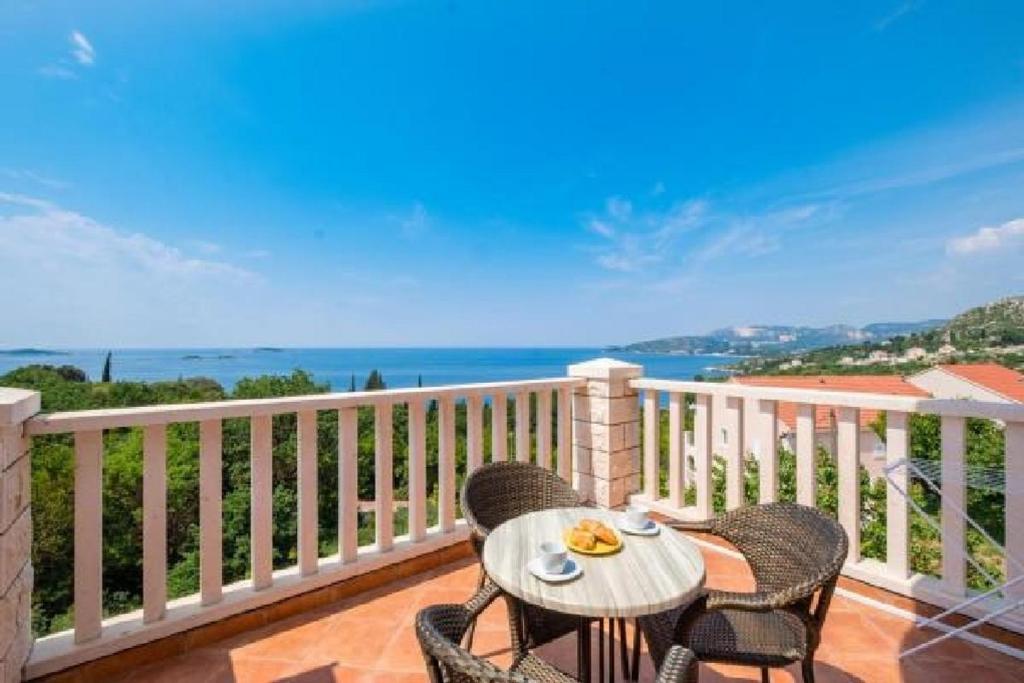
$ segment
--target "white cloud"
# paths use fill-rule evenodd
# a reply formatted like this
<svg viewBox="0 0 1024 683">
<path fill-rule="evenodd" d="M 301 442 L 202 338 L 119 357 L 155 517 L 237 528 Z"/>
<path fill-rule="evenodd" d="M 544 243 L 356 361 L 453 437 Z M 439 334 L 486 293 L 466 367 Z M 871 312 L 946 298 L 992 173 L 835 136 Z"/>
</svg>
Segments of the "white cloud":
<svg viewBox="0 0 1024 683">
<path fill-rule="evenodd" d="M 189 240 L 187 243 L 191 248 L 200 253 L 206 255 L 211 255 L 219 253 L 223 250 L 220 244 L 211 241 L 199 239 L 194 240 Z"/>
<path fill-rule="evenodd" d="M 430 223 L 430 218 L 423 204 L 419 202 L 415 202 L 409 215 L 399 220 L 401 233 L 404 238 L 411 239 L 420 236 L 428 230 Z"/>
<path fill-rule="evenodd" d="M 54 178 L 41 174 L 29 169 L 0 168 L 0 174 L 17 181 L 28 181 L 52 189 L 60 190 L 68 188 L 72 185 L 65 181 Z"/>
<path fill-rule="evenodd" d="M 907 15 L 919 10 L 924 4 L 924 0 L 905 0 L 888 14 L 875 23 L 875 30 L 880 32 L 885 30 L 895 22 Z"/>
<path fill-rule="evenodd" d="M 58 64 L 50 64 L 38 68 L 37 72 L 41 77 L 64 80 L 78 79 L 78 75 L 71 69 L 65 66 Z"/>
<path fill-rule="evenodd" d="M 635 213 L 631 201 L 614 195 L 606 200 L 604 214 L 584 217 L 584 225 L 588 231 L 602 238 L 602 243 L 590 249 L 594 256 L 594 261 L 604 269 L 620 272 L 634 272 L 662 261 L 669 256 L 677 240 L 682 234 L 698 225 L 707 211 L 707 203 L 701 200 L 694 200 L 675 204 L 668 211 Z"/>
<path fill-rule="evenodd" d="M 950 239 L 946 245 L 947 254 L 966 255 L 985 252 L 989 252 L 1012 246 L 1018 243 L 1024 242 L 1024 218 L 1018 218 L 994 227 L 990 226 L 983 227 L 971 234 Z"/>
<path fill-rule="evenodd" d="M 84 66 L 92 66 L 95 61 L 95 50 L 90 42 L 83 33 L 77 30 L 73 30 L 69 37 L 72 55 L 78 63 Z"/>
</svg>

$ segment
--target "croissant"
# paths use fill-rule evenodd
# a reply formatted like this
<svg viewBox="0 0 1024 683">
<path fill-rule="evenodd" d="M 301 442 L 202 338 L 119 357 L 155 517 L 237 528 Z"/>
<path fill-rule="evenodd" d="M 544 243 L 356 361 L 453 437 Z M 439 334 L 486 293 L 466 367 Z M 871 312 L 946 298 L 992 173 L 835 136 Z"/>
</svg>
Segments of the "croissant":
<svg viewBox="0 0 1024 683">
<path fill-rule="evenodd" d="M 597 540 L 594 533 L 578 528 L 576 528 L 571 531 L 570 538 L 570 542 L 574 545 L 584 550 L 593 550 L 596 546 Z"/>
<path fill-rule="evenodd" d="M 611 529 L 601 523 L 598 527 L 592 530 L 593 535 L 595 536 L 597 540 L 608 545 L 614 546 L 618 543 L 618 539 L 615 533 Z"/>
<path fill-rule="evenodd" d="M 601 522 L 597 520 L 588 518 L 584 518 L 577 523 L 577 528 L 587 531 L 593 531 L 597 528 L 602 526 Z"/>
</svg>

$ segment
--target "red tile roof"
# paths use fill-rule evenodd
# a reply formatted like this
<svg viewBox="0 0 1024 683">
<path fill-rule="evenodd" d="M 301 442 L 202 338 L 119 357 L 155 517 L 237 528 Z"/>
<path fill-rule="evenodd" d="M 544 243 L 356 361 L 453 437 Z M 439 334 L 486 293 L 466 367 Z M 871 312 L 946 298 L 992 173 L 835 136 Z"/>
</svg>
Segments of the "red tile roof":
<svg viewBox="0 0 1024 683">
<path fill-rule="evenodd" d="M 982 363 L 980 364 L 953 364 L 936 366 L 944 371 L 999 394 L 1011 400 L 1024 403 L 1024 374 L 996 363 Z"/>
<path fill-rule="evenodd" d="M 930 397 L 928 393 L 908 382 L 905 378 L 895 375 L 827 375 L 795 376 L 784 375 L 780 376 L 734 376 L 730 381 L 752 386 L 763 386 L 898 395 L 921 397 Z M 815 430 L 826 430 L 831 428 L 833 423 L 833 412 L 831 407 L 818 405 L 815 411 Z M 795 429 L 796 419 L 796 404 L 780 402 L 778 406 L 778 418 L 791 430 Z M 860 411 L 860 424 L 863 429 L 877 419 L 880 411 L 864 409 Z"/>
</svg>

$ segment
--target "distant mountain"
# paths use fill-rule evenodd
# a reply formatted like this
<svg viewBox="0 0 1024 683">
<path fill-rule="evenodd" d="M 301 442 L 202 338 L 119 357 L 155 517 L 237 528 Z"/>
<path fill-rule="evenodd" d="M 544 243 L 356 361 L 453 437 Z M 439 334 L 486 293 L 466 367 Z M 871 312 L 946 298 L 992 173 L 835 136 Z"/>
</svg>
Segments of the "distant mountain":
<svg viewBox="0 0 1024 683">
<path fill-rule="evenodd" d="M 849 342 L 806 350 L 790 349 L 780 354 L 762 354 L 736 364 L 734 371 L 745 374 L 911 373 L 938 363 L 956 363 L 997 362 L 1009 367 L 1024 368 L 1024 295 L 1002 299 L 970 309 L 945 322 L 936 320 L 913 323 L 878 324 L 866 326 L 861 331 L 874 336 L 867 341 Z"/>
<path fill-rule="evenodd" d="M 749 355 L 770 355 L 801 352 L 825 347 L 883 341 L 893 337 L 918 333 L 937 328 L 944 324 L 946 320 L 929 320 L 909 323 L 874 323 L 861 328 L 840 324 L 817 328 L 802 326 L 768 325 L 753 325 L 718 329 L 703 335 L 669 337 L 614 347 L 610 350 L 652 353 L 664 353 L 693 355 L 714 354 Z"/>
</svg>

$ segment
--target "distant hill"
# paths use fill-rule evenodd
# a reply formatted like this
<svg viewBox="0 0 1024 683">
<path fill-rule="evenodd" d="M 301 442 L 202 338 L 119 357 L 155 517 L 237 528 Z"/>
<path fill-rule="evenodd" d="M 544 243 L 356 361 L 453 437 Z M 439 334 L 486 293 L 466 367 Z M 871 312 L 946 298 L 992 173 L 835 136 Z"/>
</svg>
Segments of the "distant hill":
<svg viewBox="0 0 1024 683">
<path fill-rule="evenodd" d="M 928 320 L 916 322 L 873 323 L 862 328 L 838 324 L 819 328 L 802 326 L 768 325 L 753 325 L 718 329 L 703 335 L 669 337 L 614 347 L 610 350 L 652 353 L 662 353 L 696 355 L 711 354 L 754 355 L 773 355 L 794 353 L 832 346 L 885 340 L 896 336 L 907 335 L 933 329 L 945 324 L 946 320 Z"/>
<path fill-rule="evenodd" d="M 930 321 L 914 324 L 884 324 L 864 327 L 863 331 L 874 335 L 874 339 L 801 350 L 793 349 L 781 354 L 747 359 L 733 367 L 736 372 L 752 374 L 887 373 L 907 374 L 938 363 L 995 361 L 1011 367 L 1024 368 L 1024 296 L 1013 296 L 970 309 L 945 322 Z"/>
</svg>

